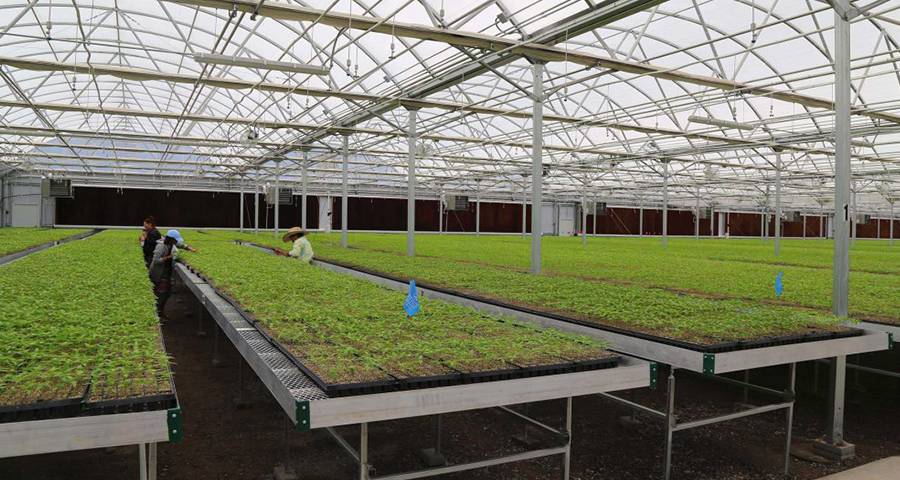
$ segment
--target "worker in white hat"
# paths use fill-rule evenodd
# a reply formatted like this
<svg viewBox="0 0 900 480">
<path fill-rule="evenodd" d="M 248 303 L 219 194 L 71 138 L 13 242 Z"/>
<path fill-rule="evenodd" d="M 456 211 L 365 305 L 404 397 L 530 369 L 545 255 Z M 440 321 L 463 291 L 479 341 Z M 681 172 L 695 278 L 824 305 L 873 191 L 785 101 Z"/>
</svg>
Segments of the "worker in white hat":
<svg viewBox="0 0 900 480">
<path fill-rule="evenodd" d="M 285 242 L 292 242 L 292 249 L 286 253 L 281 250 L 276 250 L 276 253 L 296 258 L 305 263 L 309 264 L 314 255 L 312 247 L 308 239 L 306 237 L 307 231 L 299 227 L 291 227 L 281 239 Z"/>
</svg>

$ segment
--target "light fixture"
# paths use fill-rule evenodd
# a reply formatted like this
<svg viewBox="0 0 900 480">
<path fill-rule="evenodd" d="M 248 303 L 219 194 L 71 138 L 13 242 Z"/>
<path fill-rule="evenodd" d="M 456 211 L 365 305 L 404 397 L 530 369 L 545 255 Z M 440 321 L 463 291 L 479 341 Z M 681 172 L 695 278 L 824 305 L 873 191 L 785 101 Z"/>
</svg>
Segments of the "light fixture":
<svg viewBox="0 0 900 480">
<path fill-rule="evenodd" d="M 328 75 L 331 71 L 326 67 L 299 63 L 285 62 L 262 59 L 254 59 L 250 58 L 208 53 L 193 54 L 193 58 L 196 62 L 201 64 L 234 66 L 259 69 L 270 70 L 317 75 L 321 76 Z"/>
<path fill-rule="evenodd" d="M 870 142 L 862 140 L 851 140 L 850 144 L 853 146 L 865 148 L 874 148 L 875 144 L 872 142 Z"/>
<path fill-rule="evenodd" d="M 732 129 L 747 130 L 754 130 L 755 127 L 745 123 L 736 122 L 736 121 L 723 120 L 710 117 L 704 117 L 691 115 L 687 118 L 689 122 Z"/>
</svg>

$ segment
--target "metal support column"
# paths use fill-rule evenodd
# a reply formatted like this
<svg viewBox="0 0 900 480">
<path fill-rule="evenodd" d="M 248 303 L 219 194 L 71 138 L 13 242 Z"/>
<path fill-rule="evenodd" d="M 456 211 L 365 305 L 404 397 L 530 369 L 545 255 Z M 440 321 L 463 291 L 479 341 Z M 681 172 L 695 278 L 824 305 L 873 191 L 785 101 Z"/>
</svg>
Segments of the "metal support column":
<svg viewBox="0 0 900 480">
<path fill-rule="evenodd" d="M 308 184 L 308 173 L 309 153 L 308 149 L 304 149 L 303 154 L 303 162 L 301 168 L 301 228 L 305 230 L 307 227 L 307 206 Z"/>
<path fill-rule="evenodd" d="M 699 186 L 696 190 L 695 207 L 694 224 L 695 222 L 694 229 L 694 236 L 695 240 L 699 240 L 700 222 L 700 191 Z"/>
<path fill-rule="evenodd" d="M 892 201 L 890 204 L 890 214 L 889 237 L 889 242 L 890 246 L 894 246 L 894 204 Z"/>
<path fill-rule="evenodd" d="M 239 231 L 243 233 L 244 229 L 244 180 L 242 176 L 240 179 L 239 202 Z"/>
<path fill-rule="evenodd" d="M 543 103 L 544 99 L 543 88 L 543 74 L 544 64 L 540 62 L 532 62 L 533 84 L 532 102 L 533 100 L 532 163 L 532 230 L 530 272 L 534 274 L 541 274 L 541 260 L 542 224 L 541 219 L 542 211 L 542 189 L 543 167 L 542 162 L 543 134 L 542 130 L 543 122 Z"/>
<path fill-rule="evenodd" d="M 802 215 L 802 223 L 803 233 L 802 237 L 805 239 L 807 236 L 807 217 L 806 215 Z"/>
<path fill-rule="evenodd" d="M 857 236 L 858 224 L 856 217 L 857 217 L 857 194 L 855 188 L 851 188 L 851 196 L 850 229 L 850 233 L 851 243 L 856 240 Z"/>
<path fill-rule="evenodd" d="M 439 227 L 438 232 L 443 234 L 444 224 L 444 195 L 443 188 L 442 186 L 438 194 L 439 218 Z"/>
<path fill-rule="evenodd" d="M 416 187 L 415 158 L 417 109 L 408 108 L 408 128 L 407 132 L 408 146 L 408 170 L 407 219 L 407 256 L 413 257 L 415 253 L 415 209 L 416 195 L 415 191 Z"/>
<path fill-rule="evenodd" d="M 5 174 L 0 177 L 0 228 L 4 227 L 6 223 L 5 214 L 6 182 Z"/>
<path fill-rule="evenodd" d="M 5 190 L 5 174 L 0 177 L 0 228 L 5 227 L 5 199 L 6 195 Z"/>
<path fill-rule="evenodd" d="M 829 378 L 829 405 L 832 409 L 828 418 L 827 429 L 827 440 L 830 445 L 835 446 L 840 446 L 844 444 L 843 429 L 843 421 L 844 405 L 846 385 L 846 356 L 839 356 L 834 358 L 830 359 Z"/>
<path fill-rule="evenodd" d="M 666 420 L 665 430 L 666 434 L 664 452 L 664 480 L 669 480 L 671 476 L 671 468 L 672 444 L 674 428 L 676 425 L 676 419 L 674 410 L 675 406 L 675 379 L 674 374 L 675 368 L 670 366 L 670 370 L 667 385 L 667 398 Z"/>
<path fill-rule="evenodd" d="M 849 300 L 849 209 L 848 203 L 850 192 L 850 79 L 850 23 L 841 13 L 835 10 L 835 126 L 834 135 L 835 155 L 834 230 L 833 283 L 832 303 L 834 316 L 843 317 L 848 316 Z"/>
<path fill-rule="evenodd" d="M 790 468 L 791 454 L 790 454 L 792 439 L 792 426 L 795 402 L 792 400 L 786 410 L 786 436 L 784 454 L 784 474 L 787 478 L 790 472 Z M 789 383 L 789 391 L 792 396 L 795 392 L 796 378 L 796 363 L 791 363 L 789 366 Z"/>
<path fill-rule="evenodd" d="M 527 202 L 527 186 L 523 183 L 522 207 L 521 230 L 521 234 L 523 238 L 526 234 L 527 227 L 526 224 Z"/>
<path fill-rule="evenodd" d="M 257 170 L 256 174 L 256 178 L 254 196 L 254 234 L 258 234 L 259 230 L 259 171 Z"/>
<path fill-rule="evenodd" d="M 761 212 L 760 223 L 761 234 L 760 236 L 762 240 L 765 240 L 766 234 L 765 230 L 766 230 L 766 218 L 765 211 Z"/>
<path fill-rule="evenodd" d="M 581 209 L 582 217 L 581 221 L 582 227 L 582 245 L 586 247 L 587 238 L 586 240 L 587 230 L 586 222 L 587 220 L 587 206 L 585 197 L 582 193 L 581 202 Z M 596 215 L 594 218 L 594 222 L 596 225 Z"/>
<path fill-rule="evenodd" d="M 571 448 L 572 442 L 571 438 L 572 432 L 573 406 L 573 401 L 572 397 L 567 397 L 566 402 L 565 433 L 569 438 L 566 444 L 566 449 L 563 458 L 563 480 L 569 480 L 570 476 L 571 454 Z"/>
<path fill-rule="evenodd" d="M 825 230 L 825 224 L 827 220 L 827 216 L 824 213 L 824 208 L 823 206 L 821 209 L 823 212 L 821 215 L 820 213 L 819 224 L 820 228 L 819 229 L 819 237 L 824 239 L 825 237 L 826 239 Z"/>
<path fill-rule="evenodd" d="M 782 180 L 781 178 L 782 162 L 781 152 L 776 151 L 776 172 L 775 201 L 775 233 L 774 252 L 776 257 L 780 256 L 781 238 L 782 206 L 781 203 L 781 194 Z"/>
<path fill-rule="evenodd" d="M 475 221 L 476 235 L 480 235 L 480 190 L 476 192 L 476 219 Z"/>
<path fill-rule="evenodd" d="M 274 235 L 277 239 L 279 232 L 280 200 L 281 195 L 280 194 L 280 172 L 280 161 L 275 161 L 275 193 L 274 220 Z"/>
<path fill-rule="evenodd" d="M 845 318 L 848 314 L 849 304 L 849 209 L 848 203 L 850 192 L 850 103 L 851 99 L 850 68 L 850 22 L 845 16 L 849 7 L 849 1 L 839 0 L 835 4 L 841 8 L 835 10 L 835 38 L 834 59 L 835 81 L 834 95 L 835 99 L 835 116 L 834 143 L 835 147 L 834 236 L 832 310 L 834 315 Z M 851 448 L 845 448 L 843 436 L 844 390 L 845 389 L 846 357 L 840 356 L 832 360 L 831 383 L 827 436 L 828 449 L 837 450 L 837 456 L 852 455 Z"/>
<path fill-rule="evenodd" d="M 148 444 L 142 443 L 138 445 L 139 451 L 139 476 L 140 480 L 148 480 L 148 471 L 147 452 L 146 445 Z"/>
<path fill-rule="evenodd" d="M 359 471 L 358 469 L 359 480 L 368 480 L 369 476 L 368 449 L 368 423 L 362 423 L 360 426 L 360 438 L 359 461 Z"/>
<path fill-rule="evenodd" d="M 643 236 L 643 226 L 644 216 L 643 199 L 639 207 L 639 229 L 638 236 Z"/>
<path fill-rule="evenodd" d="M 348 135 L 343 135 L 343 151 L 342 174 L 342 192 L 341 215 L 341 246 L 345 248 L 348 246 L 348 170 L 349 158 Z"/>
<path fill-rule="evenodd" d="M 662 244 L 664 248 L 668 246 L 668 172 L 668 160 L 663 160 L 663 198 L 662 221 Z"/>
</svg>

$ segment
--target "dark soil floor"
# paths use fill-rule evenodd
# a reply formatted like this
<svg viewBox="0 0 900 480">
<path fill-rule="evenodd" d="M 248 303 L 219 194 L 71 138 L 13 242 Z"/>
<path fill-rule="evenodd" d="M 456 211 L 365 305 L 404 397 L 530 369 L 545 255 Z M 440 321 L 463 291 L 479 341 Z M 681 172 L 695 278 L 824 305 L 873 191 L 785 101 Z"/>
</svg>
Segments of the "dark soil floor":
<svg viewBox="0 0 900 480">
<path fill-rule="evenodd" d="M 270 479 L 277 464 L 289 465 L 302 480 L 353 479 L 357 468 L 350 457 L 323 431 L 304 433 L 293 431 L 284 413 L 224 337 L 219 337 L 219 366 L 213 366 L 214 323 L 208 318 L 202 319 L 207 336 L 198 336 L 197 304 L 188 290 L 180 287 L 168 305 L 168 318 L 163 329 L 167 347 L 175 362 L 175 381 L 184 416 L 184 442 L 159 445 L 159 479 Z M 583 480 L 659 479 L 662 471 L 664 428 L 658 420 L 637 416 L 638 423 L 621 421 L 630 411 L 606 399 L 593 396 L 574 399 L 572 477 Z M 675 433 L 672 479 L 780 479 L 785 431 L 785 413 L 781 411 Z M 857 445 L 857 458 L 840 465 L 791 458 L 792 479 L 813 479 L 839 470 L 900 453 L 900 379 L 850 374 L 844 436 Z M 0 460 L 0 480 L 81 479 L 137 479 L 138 457 L 136 446 Z M 442 447 L 449 460 L 456 463 L 523 451 L 522 444 L 513 438 L 525 432 L 524 424 L 505 412 L 493 409 L 445 415 L 442 422 Z M 397 473 L 421 467 L 415 450 L 434 444 L 434 417 L 370 424 L 371 461 L 379 474 Z M 677 410 L 682 421 L 733 410 L 742 399 L 742 390 L 680 371 L 677 375 Z M 808 451 L 811 440 L 824 433 L 824 368 L 819 369 L 819 396 L 811 392 L 815 379 L 813 364 L 802 364 L 798 370 L 799 397 L 794 420 L 794 451 Z M 561 460 L 555 457 L 442 476 L 446 479 L 561 479 Z M 554 401 L 528 405 L 527 413 L 551 425 L 563 425 L 564 401 Z M 622 394 L 641 403 L 663 408 L 666 372 L 662 373 L 658 390 L 642 389 Z M 786 384 L 787 368 L 773 368 L 754 373 L 753 382 L 775 386 Z M 239 372 L 243 368 L 243 398 L 250 401 L 250 408 L 236 409 L 233 402 L 239 391 Z M 547 434 L 529 429 L 529 437 L 549 446 L 555 441 Z M 900 353 L 879 356 L 875 361 L 900 367 Z M 357 443 L 358 427 L 337 429 L 353 444 Z M 760 404 L 768 400 L 751 395 L 748 402 Z"/>
</svg>

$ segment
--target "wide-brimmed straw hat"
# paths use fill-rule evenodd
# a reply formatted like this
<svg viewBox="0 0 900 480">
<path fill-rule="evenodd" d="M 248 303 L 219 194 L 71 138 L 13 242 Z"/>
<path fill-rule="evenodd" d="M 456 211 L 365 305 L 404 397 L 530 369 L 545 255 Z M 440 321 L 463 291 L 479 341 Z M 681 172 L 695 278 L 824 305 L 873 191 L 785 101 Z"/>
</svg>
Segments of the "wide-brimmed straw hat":
<svg viewBox="0 0 900 480">
<path fill-rule="evenodd" d="M 300 227 L 292 227 L 284 234 L 282 238 L 283 242 L 286 242 L 293 237 L 298 236 L 301 234 L 306 234 L 306 231 Z"/>
</svg>

